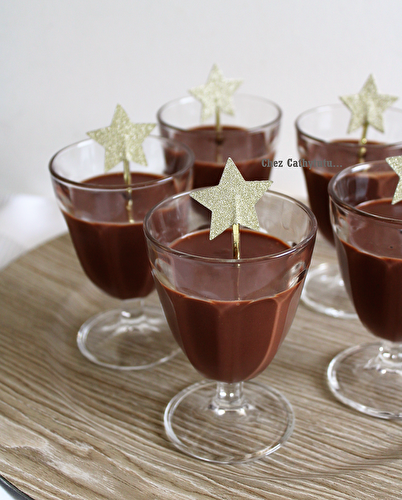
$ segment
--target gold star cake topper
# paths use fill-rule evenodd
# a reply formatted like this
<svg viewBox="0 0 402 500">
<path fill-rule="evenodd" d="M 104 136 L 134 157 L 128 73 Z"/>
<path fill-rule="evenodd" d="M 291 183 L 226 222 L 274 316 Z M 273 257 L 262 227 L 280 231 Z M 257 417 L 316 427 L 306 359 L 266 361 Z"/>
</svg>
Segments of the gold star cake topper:
<svg viewBox="0 0 402 500">
<path fill-rule="evenodd" d="M 156 125 L 152 123 L 139 124 L 135 124 L 131 122 L 127 114 L 121 106 L 117 104 L 112 121 L 110 126 L 86 133 L 105 148 L 105 172 L 109 171 L 115 166 L 122 161 L 127 162 L 132 161 L 142 165 L 147 166 L 146 158 L 142 146 L 143 141 L 152 131 Z"/>
<path fill-rule="evenodd" d="M 225 78 L 222 72 L 215 63 L 210 73 L 206 84 L 191 88 L 189 91 L 194 97 L 202 103 L 202 109 L 201 120 L 203 122 L 211 116 L 218 113 L 220 111 L 232 115 L 234 114 L 233 97 L 234 93 L 241 84 L 243 80 L 241 79 L 233 79 Z"/>
<path fill-rule="evenodd" d="M 257 202 L 269 188 L 272 184 L 271 180 L 261 181 L 245 181 L 232 159 L 228 157 L 222 176 L 218 185 L 213 187 L 200 189 L 191 193 L 191 197 L 212 211 L 210 231 L 210 240 L 212 240 L 231 226 L 235 229 L 239 229 L 240 224 L 251 229 L 259 230 L 259 223 L 255 207 Z"/>
<path fill-rule="evenodd" d="M 398 202 L 402 200 L 402 156 L 395 156 L 397 157 L 392 157 L 386 158 L 386 161 L 399 177 L 399 180 L 396 188 L 394 194 L 392 201 L 392 204 L 396 204 Z"/>
<path fill-rule="evenodd" d="M 370 75 L 359 93 L 339 97 L 342 101 L 350 110 L 352 114 L 348 128 L 348 134 L 361 127 L 366 128 L 370 125 L 379 131 L 384 133 L 383 118 L 383 112 L 396 101 L 399 97 L 379 93 L 374 78 Z"/>
<path fill-rule="evenodd" d="M 126 208 L 129 222 L 134 223 L 132 195 L 130 165 L 130 161 L 146 166 L 148 166 L 142 145 L 145 139 L 151 132 L 154 128 L 156 124 L 136 124 L 132 123 L 122 106 L 117 105 L 113 116 L 111 125 L 94 131 L 89 132 L 86 134 L 105 148 L 105 163 L 104 168 L 106 173 L 122 161 L 123 163 L 124 181 L 127 186 L 127 199 Z"/>
</svg>

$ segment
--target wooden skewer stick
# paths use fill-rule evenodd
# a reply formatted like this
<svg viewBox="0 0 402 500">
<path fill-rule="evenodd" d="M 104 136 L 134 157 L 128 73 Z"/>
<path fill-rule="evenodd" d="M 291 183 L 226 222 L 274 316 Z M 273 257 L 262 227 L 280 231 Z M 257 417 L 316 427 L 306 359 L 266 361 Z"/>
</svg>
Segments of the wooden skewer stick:
<svg viewBox="0 0 402 500">
<path fill-rule="evenodd" d="M 358 163 L 364 163 L 365 161 L 365 157 L 367 150 L 365 146 L 366 146 L 367 142 L 367 138 L 366 138 L 368 126 L 368 122 L 366 121 L 363 127 L 362 136 L 359 143 L 361 146 L 359 150 L 358 161 Z"/>
<path fill-rule="evenodd" d="M 132 213 L 133 205 L 132 197 L 131 180 L 131 174 L 130 170 L 129 161 L 127 160 L 123 160 L 124 168 L 124 181 L 127 186 L 127 200 L 126 207 L 128 218 L 129 223 L 134 223 L 133 212 Z"/>
<path fill-rule="evenodd" d="M 236 259 L 240 259 L 240 224 L 233 224 L 232 229 L 232 234 L 233 254 L 233 258 Z"/>
<path fill-rule="evenodd" d="M 223 160 L 221 148 L 223 141 L 222 127 L 220 119 L 220 111 L 219 106 L 215 106 L 215 124 L 216 136 L 215 140 L 216 144 L 216 162 L 219 163 L 223 163 Z"/>
</svg>

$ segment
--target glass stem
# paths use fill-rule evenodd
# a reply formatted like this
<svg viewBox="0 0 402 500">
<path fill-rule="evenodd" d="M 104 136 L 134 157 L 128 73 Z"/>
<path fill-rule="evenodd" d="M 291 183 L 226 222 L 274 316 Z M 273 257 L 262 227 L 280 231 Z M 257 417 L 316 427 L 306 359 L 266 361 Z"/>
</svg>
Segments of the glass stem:
<svg viewBox="0 0 402 500">
<path fill-rule="evenodd" d="M 135 299 L 130 299 L 122 300 L 121 307 L 121 314 L 120 312 L 121 321 L 127 323 L 138 321 L 143 315 L 143 307 L 144 299 L 140 298 Z"/>
<path fill-rule="evenodd" d="M 402 343 L 397 343 L 386 341 L 382 341 L 382 345 L 379 349 L 381 359 L 385 365 L 402 367 Z"/>
<path fill-rule="evenodd" d="M 364 368 L 369 370 L 373 369 L 381 373 L 398 373 L 402 375 L 402 344 L 383 340 L 377 354 L 371 359 L 367 362 Z"/>
<path fill-rule="evenodd" d="M 233 383 L 218 382 L 217 387 L 216 394 L 214 400 L 214 404 L 218 410 L 235 410 L 240 408 L 244 406 L 243 389 L 243 382 Z"/>
</svg>

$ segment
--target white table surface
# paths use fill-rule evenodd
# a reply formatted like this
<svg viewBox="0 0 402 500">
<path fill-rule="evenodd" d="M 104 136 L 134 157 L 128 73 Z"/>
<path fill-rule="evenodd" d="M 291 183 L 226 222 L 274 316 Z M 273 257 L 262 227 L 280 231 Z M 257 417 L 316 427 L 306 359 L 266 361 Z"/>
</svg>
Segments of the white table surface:
<svg viewBox="0 0 402 500">
<path fill-rule="evenodd" d="M 38 196 L 22 194 L 11 195 L 0 193 L 0 269 L 5 267 L 14 259 L 26 252 L 66 231 L 66 225 L 55 200 L 44 198 Z"/>
<path fill-rule="evenodd" d="M 66 232 L 66 225 L 55 201 L 37 196 L 21 194 L 0 194 L 0 270 L 4 268 L 11 262 L 26 252 L 49 240 Z M 28 497 L 20 495 L 2 483 L 0 483 L 0 500 L 24 500 Z"/>
</svg>

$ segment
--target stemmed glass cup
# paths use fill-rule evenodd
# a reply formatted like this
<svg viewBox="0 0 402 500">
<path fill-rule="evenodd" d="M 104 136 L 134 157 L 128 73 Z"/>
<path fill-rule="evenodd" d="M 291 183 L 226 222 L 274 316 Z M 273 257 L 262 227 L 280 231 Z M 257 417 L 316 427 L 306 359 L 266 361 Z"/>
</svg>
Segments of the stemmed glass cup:
<svg viewBox="0 0 402 500">
<path fill-rule="evenodd" d="M 367 330 L 377 337 L 376 341 L 351 347 L 337 355 L 330 364 L 328 370 L 329 386 L 335 396 L 344 403 L 368 415 L 387 419 L 402 418 L 402 393 L 401 389 L 402 361 L 402 203 L 390 204 L 399 178 L 384 160 L 357 165 L 344 170 L 331 180 L 329 188 L 331 215 L 339 263 L 346 288 L 353 302 L 360 320 Z"/>
<path fill-rule="evenodd" d="M 361 128 L 352 134 L 346 134 L 351 112 L 341 103 L 339 104 L 316 107 L 303 113 L 296 120 L 296 126 L 298 149 L 307 187 L 310 205 L 317 219 L 319 230 L 329 245 L 334 246 L 334 240 L 329 213 L 328 184 L 333 176 L 343 169 L 358 163 L 362 152 L 360 143 Z M 301 300 L 311 309 L 334 317 L 347 319 L 356 318 L 356 312 L 346 292 L 337 264 L 324 263 L 310 270 Z M 402 110 L 395 108 L 388 108 L 384 113 L 384 133 L 376 131 L 373 127 L 369 127 L 367 136 L 368 142 L 365 146 L 364 161 L 382 160 L 387 157 L 402 155 Z"/>
<path fill-rule="evenodd" d="M 174 337 L 194 368 L 207 379 L 184 389 L 172 399 L 166 409 L 164 419 L 166 432 L 173 444 L 187 454 L 209 462 L 226 463 L 247 462 L 272 453 L 286 441 L 292 432 L 294 421 L 292 408 L 286 398 L 276 390 L 252 379 L 259 375 L 273 360 L 293 321 L 313 250 L 316 230 L 316 221 L 311 211 L 298 201 L 274 192 L 266 192 L 256 206 L 261 231 L 240 230 L 242 259 L 232 259 L 231 229 L 209 242 L 210 212 L 192 199 L 188 193 L 178 195 L 159 204 L 147 216 L 144 223 L 150 259 L 158 293 Z"/>
<path fill-rule="evenodd" d="M 143 147 L 148 167 L 130 163 L 131 185 L 124 182 L 122 162 L 108 173 L 104 172 L 104 148 L 91 139 L 66 147 L 55 155 L 50 162 L 50 172 L 57 201 L 64 216 L 78 257 L 84 271 L 93 284 L 110 296 L 121 300 L 121 308 L 105 311 L 87 320 L 80 328 L 77 338 L 78 346 L 83 355 L 93 362 L 108 368 L 127 370 L 146 369 L 168 360 L 177 352 L 177 347 L 172 340 L 162 309 L 155 301 L 147 300 L 154 288 L 143 229 L 143 220 L 147 212 L 164 198 L 191 188 L 192 176 L 193 154 L 186 146 L 161 137 L 149 136 L 144 140 Z"/>
<path fill-rule="evenodd" d="M 282 111 L 277 104 L 267 99 L 260 97 L 237 93 L 233 97 L 234 115 L 222 114 L 220 119 L 221 137 L 216 136 L 215 115 L 201 124 L 201 113 L 202 105 L 198 100 L 191 96 L 180 98 L 167 103 L 158 110 L 157 117 L 161 135 L 184 143 L 192 149 L 195 155 L 194 172 L 194 188 L 218 185 L 227 157 L 231 157 L 246 180 L 263 180 L 269 178 L 278 141 Z"/>
</svg>

